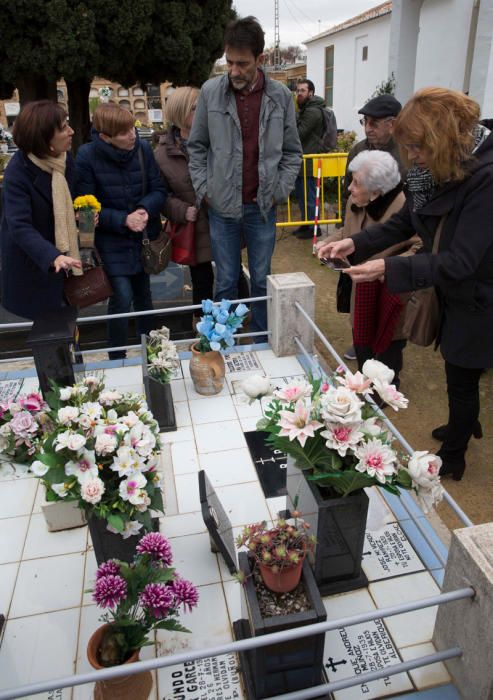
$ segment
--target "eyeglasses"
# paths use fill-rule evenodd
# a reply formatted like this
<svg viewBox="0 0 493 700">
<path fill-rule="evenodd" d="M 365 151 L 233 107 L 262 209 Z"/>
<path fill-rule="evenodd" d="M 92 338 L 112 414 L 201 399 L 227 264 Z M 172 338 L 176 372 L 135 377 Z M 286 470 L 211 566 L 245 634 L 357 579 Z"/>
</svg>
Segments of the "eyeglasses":
<svg viewBox="0 0 493 700">
<path fill-rule="evenodd" d="M 387 122 L 392 121 L 396 118 L 392 117 L 382 118 L 370 118 L 364 117 L 359 120 L 359 123 L 363 126 L 369 125 L 370 126 L 377 126 L 383 123 Z"/>
</svg>

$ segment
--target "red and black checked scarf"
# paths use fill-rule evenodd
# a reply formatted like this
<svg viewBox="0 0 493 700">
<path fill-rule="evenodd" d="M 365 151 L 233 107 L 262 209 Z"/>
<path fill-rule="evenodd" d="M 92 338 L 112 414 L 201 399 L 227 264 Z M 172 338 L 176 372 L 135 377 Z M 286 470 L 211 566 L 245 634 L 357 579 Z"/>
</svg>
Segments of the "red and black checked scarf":
<svg viewBox="0 0 493 700">
<path fill-rule="evenodd" d="M 399 295 L 390 293 L 385 284 L 378 281 L 357 283 L 355 293 L 354 324 L 353 332 L 355 345 L 365 345 L 370 347 L 375 354 L 380 354 L 388 348 L 391 342 L 404 305 Z"/>
</svg>

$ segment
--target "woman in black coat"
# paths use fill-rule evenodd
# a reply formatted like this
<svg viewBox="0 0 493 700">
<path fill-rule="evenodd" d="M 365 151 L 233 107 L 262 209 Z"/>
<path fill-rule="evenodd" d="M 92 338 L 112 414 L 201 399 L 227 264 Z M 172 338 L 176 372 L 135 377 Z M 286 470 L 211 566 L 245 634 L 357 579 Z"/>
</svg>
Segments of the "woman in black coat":
<svg viewBox="0 0 493 700">
<path fill-rule="evenodd" d="M 92 142 L 84 145 L 79 149 L 76 160 L 77 174 L 77 195 L 93 194 L 100 201 L 101 209 L 94 243 L 101 256 L 113 290 L 108 305 L 108 314 L 128 313 L 133 305 L 135 312 L 153 309 L 149 275 L 145 273 L 141 262 L 142 234 L 145 228 L 150 239 L 157 238 L 161 229 L 160 211 L 166 201 L 166 189 L 154 159 L 151 147 L 146 142 L 141 142 L 134 127 L 134 118 L 130 112 L 115 104 L 102 104 L 95 110 L 93 118 Z M 108 331 L 110 348 L 128 345 L 128 318 L 109 320 Z M 153 327 L 149 316 L 137 317 L 137 333 L 146 333 Z M 109 352 L 110 359 L 125 358 L 126 350 Z"/>
<path fill-rule="evenodd" d="M 393 133 L 412 166 L 407 175 L 408 191 L 405 207 L 384 224 L 371 227 L 349 239 L 323 246 L 318 255 L 334 257 L 353 254 L 352 263 L 359 263 L 390 244 L 405 240 L 416 231 L 424 243 L 423 251 L 409 258 L 395 257 L 358 264 L 346 271 L 355 282 L 368 281 L 384 277 L 391 292 L 403 292 L 434 286 L 440 301 L 441 319 L 437 341 L 445 361 L 449 408 L 449 423 L 433 430 L 433 437 L 444 441 L 438 454 L 443 462 L 440 473 L 461 480 L 465 469 L 465 454 L 471 434 L 480 437 L 482 433 L 479 421 L 479 380 L 484 369 L 493 366 L 493 191 L 493 134 L 479 123 L 479 107 L 476 102 L 461 93 L 441 88 L 425 88 L 416 93 L 406 105 L 396 120 Z M 434 236 L 441 221 L 443 226 L 437 254 L 431 253 Z"/>
<path fill-rule="evenodd" d="M 77 243 L 77 232 L 73 207 L 73 192 L 75 177 L 74 163 L 69 152 L 73 133 L 67 121 L 67 114 L 61 106 L 48 100 L 27 103 L 15 120 L 12 136 L 19 149 L 10 160 L 5 173 L 3 188 L 3 216 L 0 232 L 2 267 L 2 304 L 7 310 L 31 320 L 60 308 L 64 303 L 63 286 L 66 271 L 71 270 L 79 275 L 81 267 Z"/>
</svg>

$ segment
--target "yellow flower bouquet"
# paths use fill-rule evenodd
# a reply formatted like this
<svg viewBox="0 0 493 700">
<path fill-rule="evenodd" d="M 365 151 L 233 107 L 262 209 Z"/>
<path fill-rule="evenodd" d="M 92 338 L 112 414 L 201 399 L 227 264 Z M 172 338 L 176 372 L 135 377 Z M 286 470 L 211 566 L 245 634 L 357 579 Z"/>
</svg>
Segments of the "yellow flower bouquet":
<svg viewBox="0 0 493 700">
<path fill-rule="evenodd" d="M 94 243 L 95 219 L 95 214 L 101 210 L 101 205 L 95 196 L 88 194 L 89 195 L 80 196 L 75 199 L 73 204 L 74 208 L 78 213 L 79 240 L 81 248 L 93 247 Z"/>
</svg>

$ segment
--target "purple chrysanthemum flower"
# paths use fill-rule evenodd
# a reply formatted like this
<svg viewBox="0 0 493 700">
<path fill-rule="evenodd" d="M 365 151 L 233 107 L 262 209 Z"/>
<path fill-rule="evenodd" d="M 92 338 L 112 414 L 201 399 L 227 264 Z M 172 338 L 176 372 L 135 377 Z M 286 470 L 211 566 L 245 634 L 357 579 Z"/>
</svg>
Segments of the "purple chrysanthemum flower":
<svg viewBox="0 0 493 700">
<path fill-rule="evenodd" d="M 153 617 L 160 619 L 166 617 L 171 609 L 175 604 L 175 597 L 172 589 L 165 584 L 155 583 L 150 583 L 145 586 L 144 590 L 139 597 L 139 601 L 142 607 L 146 608 Z"/>
<path fill-rule="evenodd" d="M 137 552 L 141 554 L 149 554 L 154 559 L 163 562 L 165 566 L 170 566 L 172 563 L 172 555 L 171 546 L 167 540 L 160 533 L 152 532 L 143 536 L 137 546 Z"/>
<path fill-rule="evenodd" d="M 120 571 L 120 568 L 116 562 L 112 560 L 108 560 L 99 566 L 96 572 L 96 581 L 105 576 L 112 575 L 119 575 Z"/>
<path fill-rule="evenodd" d="M 184 579 L 177 578 L 172 583 L 172 587 L 177 603 L 183 605 L 185 611 L 191 612 L 192 608 L 198 604 L 199 596 L 198 590 L 196 588 L 192 583 Z"/>
<path fill-rule="evenodd" d="M 97 580 L 93 593 L 93 598 L 100 607 L 107 608 L 112 608 L 118 605 L 127 596 L 127 582 L 120 576 L 109 574 Z"/>
</svg>

